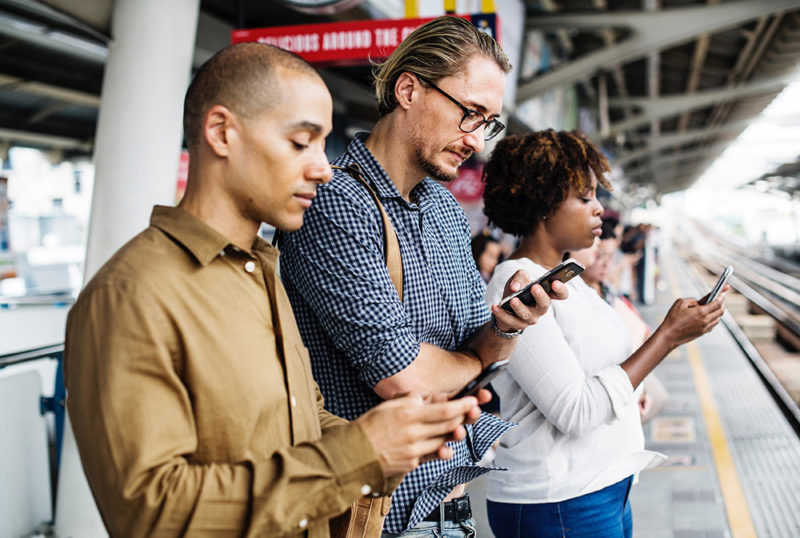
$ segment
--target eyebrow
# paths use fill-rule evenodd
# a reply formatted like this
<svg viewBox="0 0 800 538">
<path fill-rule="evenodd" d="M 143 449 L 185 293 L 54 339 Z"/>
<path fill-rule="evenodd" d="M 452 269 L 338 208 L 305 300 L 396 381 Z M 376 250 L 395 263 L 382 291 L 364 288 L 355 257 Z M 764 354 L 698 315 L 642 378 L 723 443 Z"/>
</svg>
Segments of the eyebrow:
<svg viewBox="0 0 800 538">
<path fill-rule="evenodd" d="M 323 128 L 321 125 L 308 121 L 301 121 L 294 124 L 290 125 L 290 130 L 305 130 L 313 132 L 315 134 L 319 134 L 323 132 Z"/>
</svg>

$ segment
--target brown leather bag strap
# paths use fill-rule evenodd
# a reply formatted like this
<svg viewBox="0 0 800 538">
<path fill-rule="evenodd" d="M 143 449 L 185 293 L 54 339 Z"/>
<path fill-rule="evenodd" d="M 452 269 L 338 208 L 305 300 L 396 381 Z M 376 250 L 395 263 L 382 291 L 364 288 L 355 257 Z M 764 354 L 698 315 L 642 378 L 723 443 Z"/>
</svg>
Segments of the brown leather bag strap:
<svg viewBox="0 0 800 538">
<path fill-rule="evenodd" d="M 398 240 L 395 231 L 387 214 L 377 194 L 373 188 L 364 178 L 360 167 L 357 163 L 353 162 L 344 167 L 335 165 L 331 165 L 333 169 L 342 170 L 346 172 L 364 186 L 370 194 L 376 204 L 381 215 L 383 226 L 383 248 L 384 260 L 388 270 L 391 279 L 401 300 L 403 297 L 403 274 L 402 259 Z"/>
</svg>

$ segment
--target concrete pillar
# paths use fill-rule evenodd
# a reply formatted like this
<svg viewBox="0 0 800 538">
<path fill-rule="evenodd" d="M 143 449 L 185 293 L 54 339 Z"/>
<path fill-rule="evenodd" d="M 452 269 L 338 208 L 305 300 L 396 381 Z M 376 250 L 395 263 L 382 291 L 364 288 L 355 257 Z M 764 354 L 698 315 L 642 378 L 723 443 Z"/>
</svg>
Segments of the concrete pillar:
<svg viewBox="0 0 800 538">
<path fill-rule="evenodd" d="M 119 247 L 147 226 L 152 205 L 158 203 L 170 205 L 174 204 L 182 128 L 182 101 L 190 76 L 200 0 L 115 0 L 111 26 L 112 39 L 104 76 L 95 147 L 95 177 L 84 278 L 86 283 Z M 59 538 L 76 537 L 89 538 L 106 534 L 82 471 L 71 427 L 67 423 L 62 451 L 58 493 L 56 503 L 55 530 Z"/>
<path fill-rule="evenodd" d="M 182 102 L 189 79 L 199 10 L 199 0 L 116 0 L 112 20 L 112 42 L 109 47 L 109 57 L 105 70 L 95 146 L 95 177 L 84 282 L 88 280 L 119 247 L 147 226 L 152 205 L 156 203 L 174 205 L 182 129 Z"/>
</svg>

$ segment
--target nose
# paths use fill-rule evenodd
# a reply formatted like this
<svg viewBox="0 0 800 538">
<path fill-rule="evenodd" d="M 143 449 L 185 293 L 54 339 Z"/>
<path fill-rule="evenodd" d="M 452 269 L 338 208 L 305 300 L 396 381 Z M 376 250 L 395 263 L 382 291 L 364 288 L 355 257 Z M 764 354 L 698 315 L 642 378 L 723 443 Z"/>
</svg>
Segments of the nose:
<svg viewBox="0 0 800 538">
<path fill-rule="evenodd" d="M 320 151 L 319 153 L 307 170 L 307 178 L 312 181 L 315 181 L 321 184 L 328 183 L 332 177 L 332 170 L 324 151 Z"/>
<path fill-rule="evenodd" d="M 475 130 L 469 133 L 465 133 L 463 139 L 465 145 L 471 149 L 473 153 L 479 153 L 485 148 L 484 131 L 487 125 L 483 124 Z"/>
<path fill-rule="evenodd" d="M 604 209 L 601 203 L 596 199 L 595 200 L 595 205 L 596 205 L 594 214 L 598 216 L 601 216 L 604 210 Z"/>
</svg>

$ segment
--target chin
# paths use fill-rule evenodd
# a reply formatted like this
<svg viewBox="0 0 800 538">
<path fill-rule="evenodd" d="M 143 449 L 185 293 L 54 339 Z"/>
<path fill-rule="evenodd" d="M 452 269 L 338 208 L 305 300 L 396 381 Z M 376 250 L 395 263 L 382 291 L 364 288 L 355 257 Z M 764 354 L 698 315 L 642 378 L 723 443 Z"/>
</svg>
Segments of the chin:
<svg viewBox="0 0 800 538">
<path fill-rule="evenodd" d="M 298 216 L 284 216 L 283 218 L 275 219 L 275 222 L 271 222 L 266 220 L 264 222 L 273 225 L 277 229 L 286 232 L 291 232 L 301 229 L 303 222 L 303 215 L 301 214 Z"/>
</svg>

